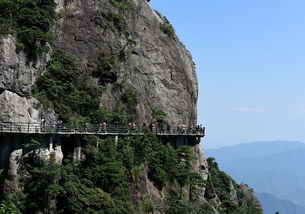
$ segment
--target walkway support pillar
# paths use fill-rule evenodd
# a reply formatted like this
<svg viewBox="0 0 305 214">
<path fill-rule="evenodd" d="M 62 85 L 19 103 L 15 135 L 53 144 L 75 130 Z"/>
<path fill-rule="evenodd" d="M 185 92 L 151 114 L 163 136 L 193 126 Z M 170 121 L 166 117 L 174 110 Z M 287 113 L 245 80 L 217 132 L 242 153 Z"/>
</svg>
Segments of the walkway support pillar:
<svg viewBox="0 0 305 214">
<path fill-rule="evenodd" d="M 115 138 L 115 145 L 117 145 L 118 141 L 118 135 L 116 135 Z"/>
<path fill-rule="evenodd" d="M 73 141 L 74 147 L 74 151 L 73 158 L 75 162 L 76 160 L 76 162 L 81 160 L 81 141 L 78 137 L 74 137 L 73 139 L 74 143 Z"/>
<path fill-rule="evenodd" d="M 81 149 L 80 145 L 77 149 L 77 160 L 80 161 L 81 159 Z"/>
<path fill-rule="evenodd" d="M 49 141 L 49 152 L 52 152 L 53 150 L 53 136 L 50 136 Z"/>
</svg>

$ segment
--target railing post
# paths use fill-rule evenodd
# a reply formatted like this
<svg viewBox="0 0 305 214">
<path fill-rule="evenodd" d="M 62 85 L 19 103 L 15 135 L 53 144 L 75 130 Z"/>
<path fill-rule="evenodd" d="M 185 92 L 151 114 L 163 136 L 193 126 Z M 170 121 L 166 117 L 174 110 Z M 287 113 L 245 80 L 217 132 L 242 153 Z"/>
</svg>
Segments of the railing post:
<svg viewBox="0 0 305 214">
<path fill-rule="evenodd" d="M 27 130 L 28 134 L 30 131 L 30 123 L 28 123 L 28 130 L 27 128 L 28 132 Z"/>
<path fill-rule="evenodd" d="M 13 125 L 12 121 L 10 124 L 10 132 L 12 132 L 12 128 L 14 127 L 12 127 Z"/>
</svg>

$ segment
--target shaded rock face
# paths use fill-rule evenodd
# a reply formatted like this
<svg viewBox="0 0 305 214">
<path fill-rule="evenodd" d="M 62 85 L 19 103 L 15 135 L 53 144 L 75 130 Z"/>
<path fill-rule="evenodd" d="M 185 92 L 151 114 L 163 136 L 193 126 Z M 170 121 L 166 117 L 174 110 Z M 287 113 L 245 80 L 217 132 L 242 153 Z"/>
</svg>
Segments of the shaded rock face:
<svg viewBox="0 0 305 214">
<path fill-rule="evenodd" d="M 160 108 L 168 114 L 168 120 L 174 125 L 181 123 L 187 124 L 196 122 L 196 108 L 198 88 L 194 65 L 190 54 L 174 35 L 170 36 L 164 33 L 159 27 L 165 22 L 159 15 L 154 12 L 145 0 L 131 0 L 130 9 L 123 10 L 116 8 L 107 0 L 96 1 L 92 0 L 72 0 L 67 4 L 62 0 L 57 0 L 57 13 L 62 17 L 53 28 L 56 40 L 56 46 L 75 55 L 77 59 L 78 66 L 81 71 L 94 74 L 97 80 L 105 84 L 106 90 L 102 96 L 101 106 L 113 109 L 126 89 L 130 88 L 134 90 L 138 96 L 139 103 L 136 107 L 136 119 L 139 125 L 150 121 L 152 109 Z"/>
<path fill-rule="evenodd" d="M 30 94 L 31 88 L 35 82 L 38 76 L 40 76 L 46 69 L 46 67 L 51 57 L 51 49 L 47 44 L 46 47 L 47 51 L 40 56 L 35 63 L 31 62 L 27 62 L 26 54 L 22 51 L 17 54 L 16 45 L 16 39 L 10 35 L 5 36 L 0 36 L 0 89 L 4 90 L 8 90 L 16 93 L 22 95 L 26 94 Z"/>
</svg>

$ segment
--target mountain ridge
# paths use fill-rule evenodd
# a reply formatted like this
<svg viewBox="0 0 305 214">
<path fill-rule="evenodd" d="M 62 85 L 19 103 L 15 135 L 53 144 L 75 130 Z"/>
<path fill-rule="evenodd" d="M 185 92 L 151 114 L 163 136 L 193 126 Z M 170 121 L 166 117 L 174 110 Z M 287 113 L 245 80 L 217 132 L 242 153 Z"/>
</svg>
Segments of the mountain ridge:
<svg viewBox="0 0 305 214">
<path fill-rule="evenodd" d="M 295 141 L 270 141 L 262 142 L 254 142 L 216 149 L 205 149 L 206 157 L 214 157 L 218 160 L 220 168 L 230 174 L 236 181 L 249 184 L 258 194 L 264 191 L 264 194 L 268 194 L 268 200 L 261 200 L 263 207 L 267 207 L 269 211 L 272 207 L 273 199 L 275 205 L 280 200 L 285 200 L 285 204 L 290 208 L 294 206 L 303 211 L 304 207 L 298 205 L 302 205 L 303 200 L 300 199 L 299 191 L 302 197 L 302 191 L 305 190 L 305 160 L 304 156 L 305 150 L 305 145 L 303 142 Z M 277 210 L 273 207 L 274 212 Z"/>
</svg>

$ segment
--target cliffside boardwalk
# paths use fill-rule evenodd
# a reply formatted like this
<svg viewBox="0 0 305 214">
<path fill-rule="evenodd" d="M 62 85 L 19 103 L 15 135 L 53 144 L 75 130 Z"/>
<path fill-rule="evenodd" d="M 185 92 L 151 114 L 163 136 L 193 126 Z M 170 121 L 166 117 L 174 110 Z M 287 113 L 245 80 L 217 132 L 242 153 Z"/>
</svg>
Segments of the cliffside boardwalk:
<svg viewBox="0 0 305 214">
<path fill-rule="evenodd" d="M 110 124 L 106 126 L 99 124 L 87 124 L 89 123 L 79 125 L 63 124 L 26 123 L 10 122 L 0 122 L 0 133 L 28 134 L 53 135 L 93 135 L 116 136 L 141 135 L 143 135 L 145 128 L 149 130 L 149 127 L 136 126 L 130 127 L 122 125 L 116 125 Z M 165 128 L 167 127 L 161 128 L 155 126 L 151 128 L 152 133 L 153 131 L 158 136 L 183 136 L 204 137 L 205 133 L 205 128 L 200 126 L 193 128 Z"/>
</svg>

